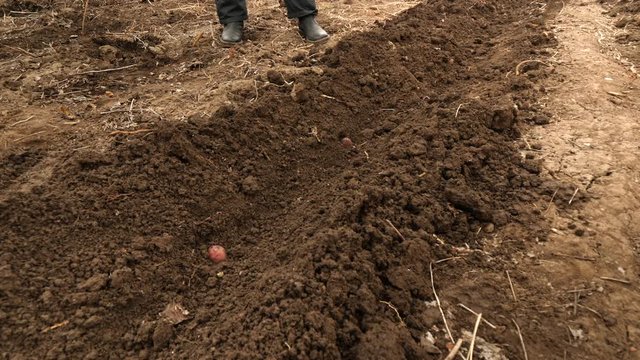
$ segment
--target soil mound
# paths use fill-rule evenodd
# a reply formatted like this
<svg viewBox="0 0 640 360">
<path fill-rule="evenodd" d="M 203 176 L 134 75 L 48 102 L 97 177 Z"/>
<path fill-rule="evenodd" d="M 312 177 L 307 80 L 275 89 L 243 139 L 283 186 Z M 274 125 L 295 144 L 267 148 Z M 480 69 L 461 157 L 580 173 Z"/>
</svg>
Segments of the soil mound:
<svg viewBox="0 0 640 360">
<path fill-rule="evenodd" d="M 417 6 L 368 33 L 355 34 L 323 53 L 314 48 L 303 66 L 314 65 L 315 73 L 267 77 L 269 86 L 239 94 L 247 101 L 223 107 L 211 118 L 192 117 L 185 123 L 118 135 L 105 151 L 69 150 L 64 163 L 55 167 L 48 180 L 6 193 L 0 199 L 0 343 L 4 357 L 87 358 L 167 358 L 436 359 L 447 350 L 444 327 L 431 290 L 430 263 L 449 258 L 466 260 L 446 271 L 450 277 L 470 271 L 489 272 L 505 267 L 501 260 L 479 255 L 496 227 L 516 238 L 545 239 L 533 206 L 539 194 L 550 194 L 557 188 L 541 183 L 537 161 L 521 157 L 515 144 L 521 126 L 544 119 L 544 114 L 532 103 L 542 89 L 535 81 L 553 70 L 538 62 L 523 62 L 533 57 L 544 58 L 555 40 L 545 30 L 542 13 L 526 0 L 461 3 L 438 0 Z M 23 151 L 3 159 L 1 186 L 7 187 L 26 172 L 37 171 L 43 153 Z M 224 245 L 230 261 L 216 266 L 205 258 L 208 244 Z M 176 322 L 161 314 L 169 304 L 179 304 L 189 313 Z M 502 334 L 486 340 L 510 344 L 506 353 L 518 353 L 518 337 Z M 517 250 L 523 242 L 513 242 L 494 250 L 494 257 Z M 569 199 L 573 189 L 559 190 L 555 199 Z M 496 286 L 485 278 L 488 297 Z"/>
</svg>

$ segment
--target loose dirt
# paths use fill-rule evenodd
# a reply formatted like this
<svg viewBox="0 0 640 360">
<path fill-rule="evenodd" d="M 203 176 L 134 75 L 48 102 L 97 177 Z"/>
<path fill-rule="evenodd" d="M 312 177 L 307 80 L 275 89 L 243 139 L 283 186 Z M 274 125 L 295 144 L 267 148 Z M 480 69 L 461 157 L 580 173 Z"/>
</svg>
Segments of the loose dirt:
<svg viewBox="0 0 640 360">
<path fill-rule="evenodd" d="M 599 187 L 594 162 L 576 155 L 575 172 L 594 174 L 589 187 L 550 169 L 561 163 L 553 158 L 570 151 L 551 135 L 571 132 L 578 123 L 561 120 L 566 99 L 587 86 L 586 80 L 559 63 L 585 39 L 566 37 L 549 25 L 556 14 L 569 17 L 569 4 L 508 1 L 463 3 L 435 0 L 396 14 L 409 4 L 356 2 L 328 5 L 321 18 L 335 37 L 329 44 L 309 46 L 299 40 L 276 4 L 256 3 L 246 45 L 226 50 L 216 45 L 215 19 L 203 3 L 103 3 L 92 7 L 82 36 L 78 4 L 5 2 L 0 67 L 3 76 L 0 169 L 0 352 L 4 358 L 21 358 L 426 359 L 443 359 L 456 339 L 465 339 L 461 354 L 467 354 L 476 316 L 458 304 L 484 314 L 475 352 L 478 359 L 633 358 L 634 307 L 620 308 L 619 301 L 636 299 L 633 244 L 626 241 L 632 234 L 594 227 L 595 210 L 609 191 Z M 570 229 L 593 245 L 601 231 L 611 238 L 589 271 L 573 271 L 574 256 L 596 256 L 572 250 L 575 242 L 565 242 Z M 618 80 L 612 90 L 631 102 L 629 69 L 618 68 L 609 75 Z M 635 157 L 618 157 L 614 168 L 628 168 L 618 195 L 631 186 Z M 229 261 L 216 265 L 206 258 L 209 244 L 224 245 Z M 613 123 L 633 131 L 632 113 L 624 113 Z M 632 280 L 632 285 L 595 280 L 595 275 Z M 565 290 L 585 288 L 569 308 Z M 588 5 L 579 20 L 592 24 L 595 5 Z M 623 100 L 602 110 L 636 109 Z M 606 208 L 635 214 L 635 203 Z M 630 131 L 621 146 L 632 152 L 635 140 Z M 610 262 L 624 253 L 621 276 Z M 132 11 L 149 14 L 148 19 L 131 16 Z M 340 143 L 345 136 L 354 142 L 351 148 Z"/>
</svg>

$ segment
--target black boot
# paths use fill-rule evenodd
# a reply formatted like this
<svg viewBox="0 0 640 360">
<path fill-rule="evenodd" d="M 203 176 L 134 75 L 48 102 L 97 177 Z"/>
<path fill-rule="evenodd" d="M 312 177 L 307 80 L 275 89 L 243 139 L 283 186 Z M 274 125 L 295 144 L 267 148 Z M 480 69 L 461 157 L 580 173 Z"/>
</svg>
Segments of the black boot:
<svg viewBox="0 0 640 360">
<path fill-rule="evenodd" d="M 232 45 L 234 44 L 238 44 L 242 41 L 243 29 L 243 22 L 230 22 L 232 23 L 225 24 L 221 36 L 221 40 L 224 44 L 228 44 Z"/>
<path fill-rule="evenodd" d="M 309 15 L 304 17 L 299 18 L 299 28 L 302 34 L 307 41 L 312 42 L 318 42 L 323 41 L 329 38 L 329 36 L 325 30 L 316 22 L 314 15 Z"/>
</svg>

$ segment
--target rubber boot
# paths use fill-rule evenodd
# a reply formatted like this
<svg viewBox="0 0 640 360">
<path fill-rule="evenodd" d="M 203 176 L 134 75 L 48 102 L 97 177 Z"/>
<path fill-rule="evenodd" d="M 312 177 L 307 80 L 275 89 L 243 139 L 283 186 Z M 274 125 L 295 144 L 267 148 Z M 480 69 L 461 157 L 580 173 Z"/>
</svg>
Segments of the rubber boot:
<svg viewBox="0 0 640 360">
<path fill-rule="evenodd" d="M 231 22 L 224 25 L 223 30 L 221 35 L 221 39 L 222 43 L 232 45 L 241 43 L 242 39 L 243 31 L 243 22 Z"/>
<path fill-rule="evenodd" d="M 306 40 L 313 43 L 323 41 L 329 38 L 328 34 L 317 22 L 314 15 L 309 15 L 304 17 L 299 18 L 299 27 L 300 31 Z"/>
</svg>

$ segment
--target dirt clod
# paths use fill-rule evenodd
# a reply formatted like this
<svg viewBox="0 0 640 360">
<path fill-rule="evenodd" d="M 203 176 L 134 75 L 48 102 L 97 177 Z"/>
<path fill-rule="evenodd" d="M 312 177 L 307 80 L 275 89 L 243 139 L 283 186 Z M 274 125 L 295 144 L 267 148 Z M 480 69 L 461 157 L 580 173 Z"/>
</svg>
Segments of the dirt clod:
<svg viewBox="0 0 640 360">
<path fill-rule="evenodd" d="M 172 324 L 167 321 L 162 320 L 157 323 L 152 335 L 153 347 L 155 351 L 160 350 L 168 345 L 174 335 L 174 329 Z"/>
<path fill-rule="evenodd" d="M 91 291 L 97 291 L 102 289 L 107 286 L 108 279 L 108 275 L 104 274 L 97 274 L 83 282 L 78 285 L 78 289 L 82 290 Z"/>
<path fill-rule="evenodd" d="M 110 285 L 113 287 L 119 289 L 129 286 L 134 278 L 132 269 L 128 267 L 124 267 L 115 270 L 111 273 L 110 280 L 111 278 Z"/>
<path fill-rule="evenodd" d="M 252 195 L 256 194 L 260 189 L 260 187 L 257 178 L 253 176 L 248 176 L 242 180 L 241 186 L 242 190 L 245 194 Z"/>
</svg>

